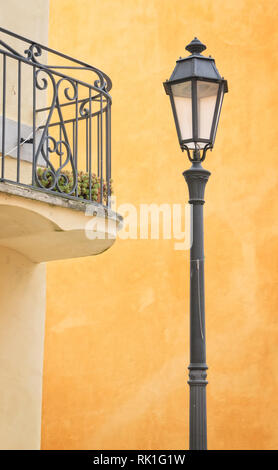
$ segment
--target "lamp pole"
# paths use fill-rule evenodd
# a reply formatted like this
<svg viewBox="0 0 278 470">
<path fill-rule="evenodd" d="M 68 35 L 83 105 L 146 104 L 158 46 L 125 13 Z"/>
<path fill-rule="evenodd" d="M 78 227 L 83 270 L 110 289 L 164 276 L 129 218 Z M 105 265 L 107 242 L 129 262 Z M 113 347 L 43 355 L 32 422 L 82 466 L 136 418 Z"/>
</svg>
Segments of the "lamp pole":
<svg viewBox="0 0 278 470">
<path fill-rule="evenodd" d="M 205 317 L 204 271 L 204 237 L 203 216 L 204 194 L 206 184 L 210 175 L 210 171 L 204 170 L 200 162 L 193 162 L 192 167 L 183 173 L 188 186 L 189 194 L 189 203 L 192 204 L 192 219 L 191 217 L 193 240 L 190 251 L 190 353 L 189 378 L 188 383 L 190 387 L 190 424 L 189 422 L 190 446 L 191 450 L 207 450 L 207 431 L 206 398 L 207 373 L 206 354 Z"/>
<path fill-rule="evenodd" d="M 206 57 L 201 54 L 207 47 L 195 38 L 185 48 L 191 54 L 187 57 L 178 59 L 170 79 L 163 83 L 167 95 L 169 95 L 179 141 L 182 151 L 186 151 L 192 166 L 183 173 L 188 186 L 189 194 L 189 202 L 192 206 L 193 241 L 190 251 L 190 358 L 188 383 L 190 387 L 190 446 L 190 450 L 207 450 L 206 384 L 207 380 L 205 321 L 204 266 L 204 241 L 203 210 L 205 189 L 210 173 L 202 167 L 202 162 L 205 158 L 208 149 L 213 149 L 219 119 L 224 95 L 228 91 L 227 82 L 219 73 L 211 56 Z"/>
</svg>

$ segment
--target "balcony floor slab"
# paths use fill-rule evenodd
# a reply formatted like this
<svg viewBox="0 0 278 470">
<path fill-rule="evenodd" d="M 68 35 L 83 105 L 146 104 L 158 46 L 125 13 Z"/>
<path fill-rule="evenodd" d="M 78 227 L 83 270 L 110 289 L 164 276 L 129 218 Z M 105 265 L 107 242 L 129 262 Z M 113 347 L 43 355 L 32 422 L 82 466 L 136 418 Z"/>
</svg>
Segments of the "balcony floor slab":
<svg viewBox="0 0 278 470">
<path fill-rule="evenodd" d="M 65 198 L 61 196 L 27 187 L 0 181 L 0 245 L 17 251 L 35 263 L 79 257 L 97 255 L 109 249 L 115 241 L 117 231 L 121 226 L 122 218 L 110 209 L 95 203 Z"/>
</svg>

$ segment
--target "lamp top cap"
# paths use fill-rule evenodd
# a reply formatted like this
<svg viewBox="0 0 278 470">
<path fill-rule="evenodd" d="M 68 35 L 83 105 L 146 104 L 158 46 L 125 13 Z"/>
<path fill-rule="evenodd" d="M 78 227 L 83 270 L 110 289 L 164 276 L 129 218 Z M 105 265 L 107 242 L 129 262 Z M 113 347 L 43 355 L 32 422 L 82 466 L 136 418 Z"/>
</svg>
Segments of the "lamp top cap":
<svg viewBox="0 0 278 470">
<path fill-rule="evenodd" d="M 192 54 L 201 54 L 206 48 L 206 47 L 196 36 L 186 47 L 185 49 L 187 50 Z"/>
</svg>

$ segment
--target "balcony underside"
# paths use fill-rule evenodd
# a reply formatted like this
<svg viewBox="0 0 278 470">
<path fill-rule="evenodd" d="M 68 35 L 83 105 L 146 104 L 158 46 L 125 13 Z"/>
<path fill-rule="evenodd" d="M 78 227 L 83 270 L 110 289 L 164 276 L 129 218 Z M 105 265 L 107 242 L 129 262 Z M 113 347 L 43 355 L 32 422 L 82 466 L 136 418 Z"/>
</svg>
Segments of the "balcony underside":
<svg viewBox="0 0 278 470">
<path fill-rule="evenodd" d="M 7 247 L 20 253 L 35 263 L 63 259 L 88 256 L 100 254 L 112 246 L 115 240 L 116 231 L 120 228 L 122 218 L 110 210 L 95 204 L 68 199 L 17 185 L 0 182 L 0 246 Z"/>
</svg>

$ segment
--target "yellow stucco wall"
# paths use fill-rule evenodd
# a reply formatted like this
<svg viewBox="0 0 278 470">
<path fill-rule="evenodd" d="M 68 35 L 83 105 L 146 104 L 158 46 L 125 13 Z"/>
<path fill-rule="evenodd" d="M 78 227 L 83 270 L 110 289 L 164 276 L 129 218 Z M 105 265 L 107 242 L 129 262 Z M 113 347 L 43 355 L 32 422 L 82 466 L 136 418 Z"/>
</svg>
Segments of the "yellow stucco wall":
<svg viewBox="0 0 278 470">
<path fill-rule="evenodd" d="M 276 1 L 229 0 L 133 0 L 50 0 L 49 45 L 100 67 L 113 78 L 113 176 L 119 203 L 181 202 L 187 200 L 187 190 L 181 172 L 190 166 L 179 149 L 168 100 L 161 83 L 168 78 L 179 55 L 184 55 L 184 47 L 196 34 L 208 47 L 207 54 L 212 54 L 221 73 L 229 80 L 230 93 L 226 95 L 214 151 L 208 155 L 205 165 L 212 173 L 206 192 L 205 220 L 206 228 L 206 298 L 208 365 L 208 443 L 210 449 L 273 449 L 278 447 L 278 407 L 276 398 L 278 385 L 277 332 L 277 161 L 278 5 Z M 112 249 L 98 257 L 48 264 L 47 311 L 44 372 L 42 449 L 180 449 L 188 446 L 188 387 L 186 383 L 189 345 L 188 288 L 189 279 L 188 252 L 174 251 L 173 241 L 119 241 Z"/>
</svg>

